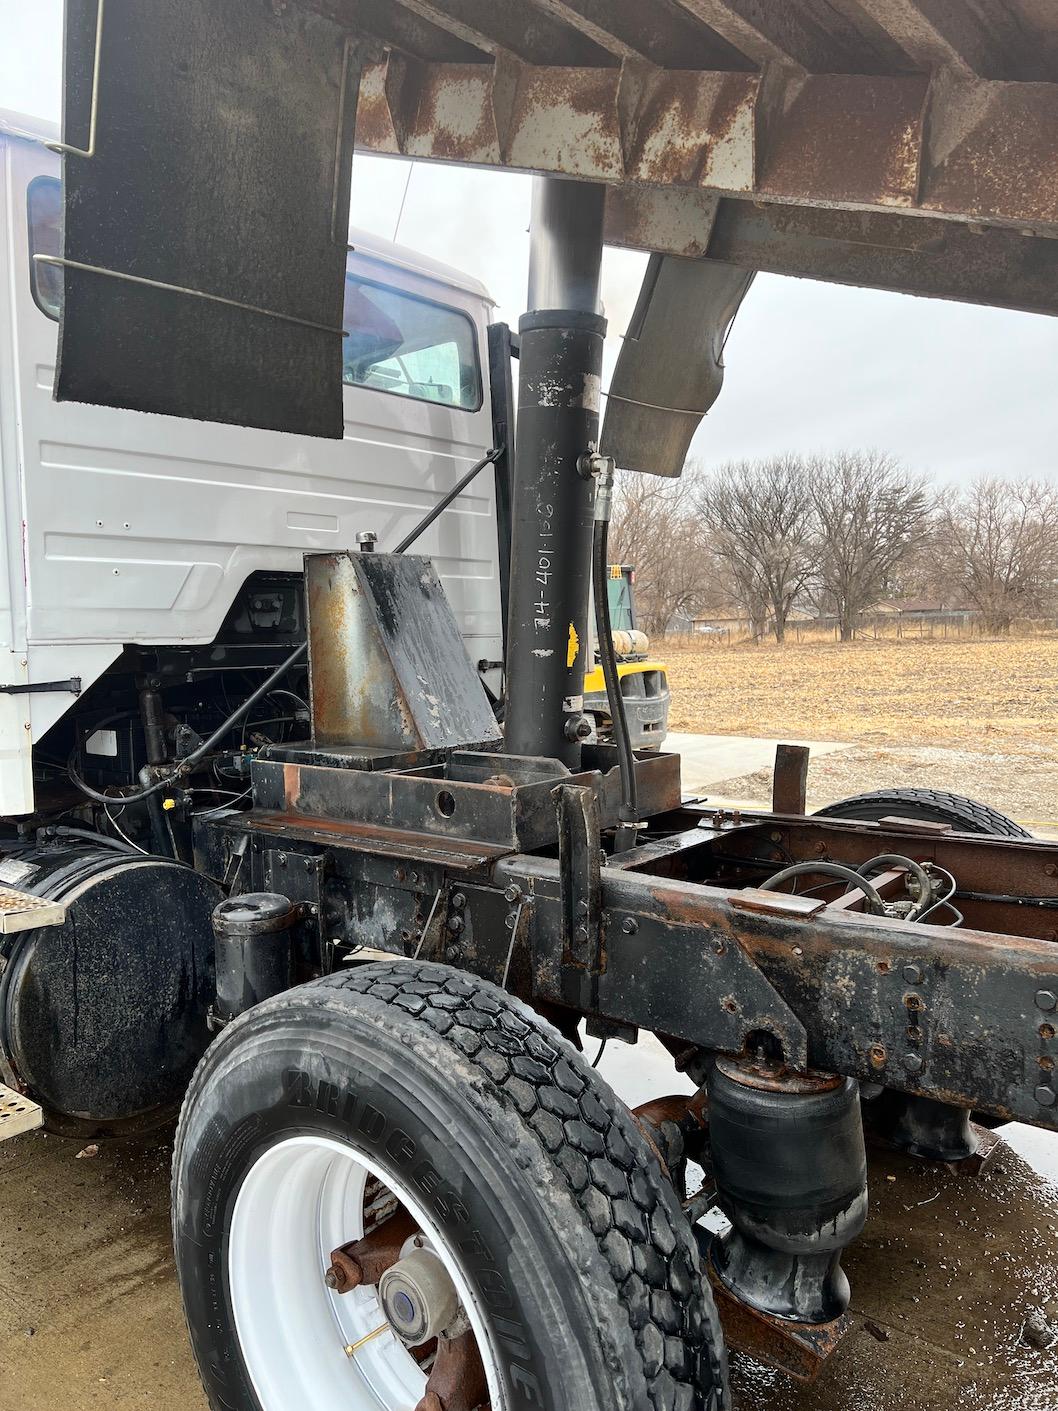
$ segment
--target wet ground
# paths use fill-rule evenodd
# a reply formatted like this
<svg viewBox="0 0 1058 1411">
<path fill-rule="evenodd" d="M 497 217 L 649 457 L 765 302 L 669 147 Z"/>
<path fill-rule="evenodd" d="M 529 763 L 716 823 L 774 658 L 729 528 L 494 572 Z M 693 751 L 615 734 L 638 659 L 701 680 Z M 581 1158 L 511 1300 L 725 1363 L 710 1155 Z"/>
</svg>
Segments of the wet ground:
<svg viewBox="0 0 1058 1411">
<path fill-rule="evenodd" d="M 1040 1351 L 1022 1340 L 1026 1319 L 1035 1313 L 1058 1324 L 1058 1137 L 1010 1128 L 1013 1144 L 986 1178 L 974 1180 L 887 1154 L 872 1158 L 872 1215 L 865 1235 L 845 1260 L 854 1288 L 854 1329 L 814 1387 L 801 1389 L 735 1355 L 733 1377 L 738 1411 L 949 1411 L 1058 1411 L 1058 1347 Z M 162 1142 L 103 1144 L 96 1155 L 77 1158 L 82 1144 L 36 1133 L 0 1147 L 0 1411 L 140 1411 L 206 1411 L 185 1341 L 167 1229 L 169 1147 Z M 603 1069 L 631 1103 L 680 1084 L 648 1045 L 632 1051 L 612 1044 Z"/>
</svg>

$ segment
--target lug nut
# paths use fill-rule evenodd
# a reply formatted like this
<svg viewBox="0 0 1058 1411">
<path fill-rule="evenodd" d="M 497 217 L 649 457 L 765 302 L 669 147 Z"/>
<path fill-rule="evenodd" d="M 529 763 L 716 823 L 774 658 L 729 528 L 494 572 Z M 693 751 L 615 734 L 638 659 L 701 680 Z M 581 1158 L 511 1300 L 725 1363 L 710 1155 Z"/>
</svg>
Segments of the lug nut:
<svg viewBox="0 0 1058 1411">
<path fill-rule="evenodd" d="M 902 974 L 906 983 L 913 985 L 917 985 L 921 983 L 923 978 L 923 973 L 920 967 L 914 964 L 908 964 L 903 967 Z"/>
<path fill-rule="evenodd" d="M 1040 1085 L 1035 1090 L 1034 1096 L 1037 1103 L 1042 1106 L 1049 1108 L 1055 1106 L 1058 1101 L 1058 1094 L 1052 1086 Z"/>
<path fill-rule="evenodd" d="M 901 1057 L 901 1064 L 906 1071 L 912 1074 L 920 1072 L 923 1067 L 923 1061 L 920 1055 L 913 1053 L 907 1053 Z"/>
<path fill-rule="evenodd" d="M 1053 991 L 1040 989 L 1035 995 L 1035 1003 L 1038 1009 L 1044 1012 L 1051 1012 L 1058 1008 L 1058 998 Z"/>
</svg>

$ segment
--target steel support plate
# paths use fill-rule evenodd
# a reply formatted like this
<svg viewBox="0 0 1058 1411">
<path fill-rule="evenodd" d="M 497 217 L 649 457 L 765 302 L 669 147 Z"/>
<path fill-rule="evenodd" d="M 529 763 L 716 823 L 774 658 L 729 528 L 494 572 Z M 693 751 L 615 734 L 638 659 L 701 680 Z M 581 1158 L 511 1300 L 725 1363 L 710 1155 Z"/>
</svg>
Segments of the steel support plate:
<svg viewBox="0 0 1058 1411">
<path fill-rule="evenodd" d="M 7 1140 L 42 1127 L 44 1119 L 42 1108 L 35 1102 L 7 1086 L 0 1083 L 0 1143 Z"/>
</svg>

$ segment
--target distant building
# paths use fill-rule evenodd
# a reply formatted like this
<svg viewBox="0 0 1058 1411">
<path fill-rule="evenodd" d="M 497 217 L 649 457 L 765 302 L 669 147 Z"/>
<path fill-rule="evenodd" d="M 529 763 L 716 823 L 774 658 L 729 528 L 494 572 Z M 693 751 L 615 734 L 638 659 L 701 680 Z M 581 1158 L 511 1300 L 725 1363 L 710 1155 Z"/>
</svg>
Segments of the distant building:
<svg viewBox="0 0 1058 1411">
<path fill-rule="evenodd" d="M 902 621 L 969 622 L 978 614 L 973 606 L 927 598 L 910 598 L 876 605 L 866 616 L 895 617 Z"/>
</svg>

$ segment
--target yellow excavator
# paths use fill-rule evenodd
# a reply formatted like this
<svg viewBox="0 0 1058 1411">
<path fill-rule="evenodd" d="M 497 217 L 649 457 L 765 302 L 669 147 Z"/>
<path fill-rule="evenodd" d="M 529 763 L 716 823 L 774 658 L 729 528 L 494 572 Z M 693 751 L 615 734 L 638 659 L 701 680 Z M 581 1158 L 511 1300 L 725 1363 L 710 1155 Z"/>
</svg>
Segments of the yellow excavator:
<svg viewBox="0 0 1058 1411">
<path fill-rule="evenodd" d="M 657 749 L 664 741 L 667 733 L 670 699 L 666 665 L 651 656 L 649 638 L 636 625 L 634 566 L 625 564 L 610 564 L 607 583 L 613 640 L 618 663 L 618 671 L 632 745 L 637 749 Z M 593 667 L 586 675 L 584 685 L 584 710 L 594 721 L 598 739 L 605 742 L 612 738 L 611 709 L 596 648 Z"/>
</svg>

